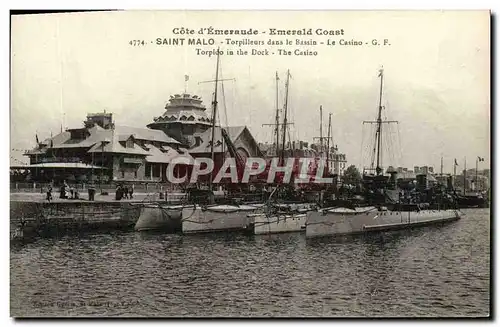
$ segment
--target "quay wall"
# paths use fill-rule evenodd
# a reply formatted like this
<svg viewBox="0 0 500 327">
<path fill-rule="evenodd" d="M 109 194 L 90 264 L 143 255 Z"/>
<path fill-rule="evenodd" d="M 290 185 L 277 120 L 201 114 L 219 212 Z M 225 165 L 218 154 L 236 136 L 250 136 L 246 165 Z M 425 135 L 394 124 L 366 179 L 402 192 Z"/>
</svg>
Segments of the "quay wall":
<svg viewBox="0 0 500 327">
<path fill-rule="evenodd" d="M 43 193 L 47 192 L 49 185 L 48 183 L 29 182 L 12 182 L 10 185 L 10 193 L 16 193 L 20 192 L 24 193 L 28 192 L 37 193 Z M 150 193 L 164 191 L 175 191 L 175 189 L 165 183 L 147 182 L 127 182 L 126 185 L 134 185 L 134 193 Z M 114 193 L 116 189 L 117 183 L 109 183 L 100 185 L 96 183 L 94 185 L 98 193 L 102 190 L 110 193 Z M 79 190 L 79 192 L 87 192 L 89 184 L 87 183 L 69 183 L 69 186 Z M 53 187 L 53 195 L 57 194 L 59 189 L 58 187 Z"/>
<path fill-rule="evenodd" d="M 10 200 L 10 226 L 11 240 L 13 235 L 32 236 L 50 234 L 54 233 L 59 234 L 71 231 L 102 230 L 132 229 L 139 217 L 142 203 L 124 202 L 98 201 L 94 202 L 73 200 L 73 201 L 44 202 L 40 201 L 22 201 Z"/>
</svg>

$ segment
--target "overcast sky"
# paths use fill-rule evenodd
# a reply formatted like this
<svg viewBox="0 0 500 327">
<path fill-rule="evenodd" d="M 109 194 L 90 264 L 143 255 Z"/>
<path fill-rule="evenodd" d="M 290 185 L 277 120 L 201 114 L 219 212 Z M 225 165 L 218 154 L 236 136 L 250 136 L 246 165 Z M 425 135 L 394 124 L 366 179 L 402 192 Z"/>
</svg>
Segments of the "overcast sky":
<svg viewBox="0 0 500 327">
<path fill-rule="evenodd" d="M 489 165 L 490 131 L 490 57 L 489 12 L 446 11 L 420 12 L 403 11 L 381 12 L 316 11 L 306 12 L 283 12 L 272 11 L 238 12 L 132 11 L 128 12 L 12 16 L 11 135 L 11 148 L 20 150 L 34 147 L 36 132 L 41 140 L 59 132 L 61 127 L 80 127 L 88 112 L 113 111 L 116 124 L 142 127 L 163 113 L 169 95 L 184 91 L 184 75 L 189 75 L 188 92 L 200 95 L 209 108 L 213 84 L 197 84 L 214 78 L 216 58 L 196 55 L 195 48 L 209 49 L 209 46 L 159 46 L 154 44 L 156 38 L 187 37 L 171 33 L 174 27 L 184 27 L 196 30 L 212 26 L 218 29 L 257 29 L 267 33 L 256 36 L 231 36 L 236 40 L 296 40 L 295 36 L 269 36 L 269 28 L 344 30 L 344 36 L 306 36 L 301 39 L 323 41 L 324 45 L 296 47 L 247 46 L 240 49 L 268 49 L 276 53 L 277 48 L 293 50 L 297 48 L 317 50 L 318 56 L 221 56 L 221 77 L 237 79 L 224 83 L 224 98 L 221 91 L 219 100 L 222 125 L 247 125 L 259 142 L 272 141 L 272 129 L 261 125 L 273 121 L 275 105 L 275 70 L 280 76 L 280 106 L 283 106 L 285 70 L 290 69 L 291 75 L 289 102 L 290 118 L 294 123 L 291 133 L 292 139 L 310 141 L 319 134 L 319 105 L 323 106 L 325 135 L 328 121 L 328 113 L 332 113 L 332 136 L 340 151 L 346 153 L 349 164 L 368 165 L 369 128 L 362 121 L 376 119 L 379 86 L 378 69 L 383 65 L 385 73 L 383 103 L 387 120 L 399 120 L 399 125 L 390 127 L 385 137 L 392 150 L 384 154 L 384 165 L 407 166 L 433 165 L 437 171 L 443 155 L 445 172 L 451 171 L 453 158 L 457 158 L 461 167 L 466 156 L 468 168 L 474 168 L 476 156 L 485 157 L 484 169 Z M 391 46 L 326 46 L 327 39 L 338 41 L 342 39 L 369 42 L 373 39 L 388 39 Z M 214 36 L 222 50 L 239 48 L 220 44 L 228 36 Z M 130 46 L 129 40 L 146 40 L 146 46 Z M 18 151 L 11 151 L 11 157 L 21 158 Z"/>
</svg>

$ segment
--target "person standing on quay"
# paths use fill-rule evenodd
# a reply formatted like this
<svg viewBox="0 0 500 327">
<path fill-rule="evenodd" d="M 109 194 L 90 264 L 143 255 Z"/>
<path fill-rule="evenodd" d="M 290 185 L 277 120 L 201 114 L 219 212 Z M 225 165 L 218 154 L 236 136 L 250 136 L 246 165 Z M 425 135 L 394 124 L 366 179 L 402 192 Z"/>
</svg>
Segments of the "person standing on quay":
<svg viewBox="0 0 500 327">
<path fill-rule="evenodd" d="M 96 190 L 94 183 L 91 183 L 88 188 L 88 193 L 89 201 L 94 201 L 95 194 Z"/>
<path fill-rule="evenodd" d="M 52 198 L 52 185 L 50 184 L 48 188 L 46 196 L 46 200 L 49 202 L 51 202 Z"/>
</svg>

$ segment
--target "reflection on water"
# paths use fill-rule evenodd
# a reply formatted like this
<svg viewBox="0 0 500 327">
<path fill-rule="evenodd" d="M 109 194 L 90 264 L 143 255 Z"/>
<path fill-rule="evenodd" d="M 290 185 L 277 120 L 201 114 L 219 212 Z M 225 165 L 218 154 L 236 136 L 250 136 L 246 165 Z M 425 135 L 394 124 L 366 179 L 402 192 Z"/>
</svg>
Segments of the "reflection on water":
<svg viewBox="0 0 500 327">
<path fill-rule="evenodd" d="M 167 235 L 160 233 L 130 233 L 92 234 L 44 239 L 11 248 L 11 315 L 16 316 L 282 316 L 483 316 L 489 315 L 490 223 L 488 209 L 468 210 L 464 219 L 449 224 L 405 231 L 336 238 L 306 239 L 303 233 L 252 236 L 239 234 Z"/>
</svg>

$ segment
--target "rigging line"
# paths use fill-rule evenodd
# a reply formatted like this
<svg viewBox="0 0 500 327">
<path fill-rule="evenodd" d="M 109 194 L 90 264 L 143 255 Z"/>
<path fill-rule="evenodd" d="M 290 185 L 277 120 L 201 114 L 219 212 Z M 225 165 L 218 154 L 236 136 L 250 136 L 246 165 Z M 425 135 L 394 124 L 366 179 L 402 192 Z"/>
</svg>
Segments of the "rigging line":
<svg viewBox="0 0 500 327">
<path fill-rule="evenodd" d="M 402 152 L 402 147 L 401 143 L 400 130 L 399 124 L 395 124 L 397 125 L 398 139 L 399 147 L 400 157 L 401 162 L 403 157 Z"/>
<path fill-rule="evenodd" d="M 221 87 L 223 102 L 224 108 L 225 122 L 225 126 L 227 129 L 228 125 L 228 119 L 226 102 L 224 85 L 222 69 L 222 65 L 220 70 L 221 78 Z M 219 117 L 219 121 L 221 121 L 220 119 Z"/>
<path fill-rule="evenodd" d="M 385 128 L 385 134 L 386 134 L 384 138 L 385 138 L 384 145 L 382 146 L 385 146 L 387 154 L 386 159 L 390 160 L 391 156 L 391 147 L 390 132 L 389 128 Z"/>
<path fill-rule="evenodd" d="M 398 147 L 393 151 L 395 158 L 396 159 L 394 160 L 399 161 L 398 154 L 398 149 L 400 145 L 399 144 L 397 136 L 397 126 L 392 126 L 393 135 L 395 147 Z"/>
<path fill-rule="evenodd" d="M 289 95 L 287 104 L 288 116 L 288 121 L 294 121 L 295 118 L 294 113 L 294 107 L 292 104 L 292 98 L 291 94 L 294 94 L 289 90 L 291 90 L 290 85 L 292 83 L 289 83 L 288 88 L 288 93 Z M 295 134 L 295 127 L 294 125 L 290 125 L 287 129 L 288 135 L 288 140 L 290 144 L 290 149 L 292 149 L 292 138 L 291 136 Z"/>
<path fill-rule="evenodd" d="M 372 141 L 373 128 L 374 128 L 371 124 L 368 128 L 368 133 L 366 134 L 366 138 L 367 142 L 364 155 L 366 159 L 367 164 L 367 168 L 373 168 L 373 163 L 371 162 L 373 157 L 372 152 L 371 150 L 373 146 Z"/>
<path fill-rule="evenodd" d="M 374 136 L 373 137 L 373 149 L 372 156 L 371 169 L 374 169 L 375 167 L 376 154 L 377 144 L 377 131 L 378 129 L 376 127 L 372 126 L 372 132 Z M 379 150 L 380 152 L 380 149 Z"/>
<path fill-rule="evenodd" d="M 360 152 L 360 164 L 359 171 L 361 172 L 363 171 L 364 161 L 365 161 L 364 158 L 365 149 L 364 148 L 365 130 L 366 130 L 363 124 L 362 126 L 362 136 Z"/>
<path fill-rule="evenodd" d="M 250 66 L 248 66 L 248 75 L 249 81 L 248 104 L 249 104 L 248 113 L 249 118 L 248 123 L 250 124 L 252 121 L 252 108 L 253 110 L 252 103 L 252 99 L 253 93 L 252 95 L 253 89 L 252 80 Z"/>
<path fill-rule="evenodd" d="M 395 149 L 394 151 L 395 145 L 393 129 L 393 127 L 392 125 L 389 131 L 390 131 L 390 140 L 389 138 L 391 148 L 390 151 L 390 153 L 392 161 L 393 163 L 395 160 Z"/>
<path fill-rule="evenodd" d="M 393 147 L 393 145 L 391 135 L 391 130 L 388 128 L 386 128 L 388 134 L 386 138 L 386 143 L 387 155 L 386 159 L 388 160 L 386 163 L 386 167 L 390 164 L 388 163 L 394 162 Z"/>
</svg>

